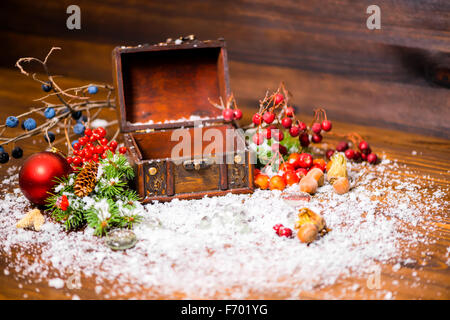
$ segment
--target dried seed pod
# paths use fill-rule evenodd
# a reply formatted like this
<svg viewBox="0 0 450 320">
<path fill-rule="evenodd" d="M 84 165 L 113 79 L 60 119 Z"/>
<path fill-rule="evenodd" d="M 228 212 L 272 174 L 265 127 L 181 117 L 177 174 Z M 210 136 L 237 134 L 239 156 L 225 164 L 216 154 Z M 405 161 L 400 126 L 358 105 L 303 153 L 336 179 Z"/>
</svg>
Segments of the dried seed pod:
<svg viewBox="0 0 450 320">
<path fill-rule="evenodd" d="M 304 225 L 308 223 L 312 223 L 315 224 L 318 229 L 318 231 L 320 231 L 325 228 L 326 225 L 325 220 L 322 216 L 307 208 L 302 208 L 299 210 L 298 217 L 299 218 L 297 221 L 294 228 L 299 229 Z"/>
<path fill-rule="evenodd" d="M 298 230 L 297 235 L 298 239 L 303 243 L 310 243 L 314 241 L 317 238 L 318 234 L 318 230 L 316 225 L 312 223 L 306 223 Z"/>
<path fill-rule="evenodd" d="M 333 184 L 333 187 L 336 193 L 340 194 L 340 195 L 348 192 L 350 188 L 350 184 L 349 183 L 348 178 L 344 177 L 340 177 L 335 180 Z"/>
<path fill-rule="evenodd" d="M 310 194 L 314 194 L 317 191 L 318 185 L 317 181 L 312 177 L 306 177 L 306 176 L 300 181 L 299 186 L 301 192 L 305 192 Z"/>
<path fill-rule="evenodd" d="M 345 157 L 343 153 L 336 153 L 332 156 L 331 161 L 331 165 L 329 169 L 327 171 L 327 180 L 332 184 L 333 184 L 335 180 L 341 177 L 343 177 L 347 178 L 347 162 Z"/>
<path fill-rule="evenodd" d="M 324 175 L 322 170 L 318 168 L 313 168 L 307 173 L 306 177 L 308 177 L 309 176 L 314 178 L 317 182 L 319 187 L 323 185 L 324 183 Z"/>
</svg>

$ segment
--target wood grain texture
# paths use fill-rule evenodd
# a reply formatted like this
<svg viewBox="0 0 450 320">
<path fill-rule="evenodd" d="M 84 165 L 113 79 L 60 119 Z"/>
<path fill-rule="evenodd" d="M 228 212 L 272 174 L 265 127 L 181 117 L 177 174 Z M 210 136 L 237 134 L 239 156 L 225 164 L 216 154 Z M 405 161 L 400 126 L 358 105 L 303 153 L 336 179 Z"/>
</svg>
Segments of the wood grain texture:
<svg viewBox="0 0 450 320">
<path fill-rule="evenodd" d="M 223 35 L 227 41 L 230 64 L 231 86 L 241 104 L 256 104 L 268 81 L 275 87 L 283 79 L 295 95 L 307 98 L 293 102 L 305 111 L 320 105 L 330 109 L 334 118 L 385 127 L 436 135 L 446 138 L 450 137 L 448 84 L 450 65 L 450 4 L 444 0 L 420 0 L 379 1 L 382 17 L 382 29 L 371 31 L 366 28 L 366 8 L 373 2 L 344 0 L 319 2 L 258 0 L 248 1 L 179 1 L 149 1 L 139 0 L 128 2 L 110 0 L 98 4 L 81 0 L 78 4 L 82 11 L 82 30 L 70 31 L 65 26 L 65 9 L 71 1 L 33 2 L 29 0 L 3 1 L 0 19 L 4 25 L 0 34 L 0 39 L 8 50 L 3 50 L 0 65 L 12 67 L 18 57 L 32 55 L 43 56 L 51 45 L 60 45 L 71 55 L 61 54 L 51 63 L 55 73 L 81 78 L 111 81 L 110 52 L 115 45 L 132 45 L 164 41 L 168 37 L 190 34 L 195 34 L 201 39 L 216 39 Z M 295 76 L 284 76 L 287 69 Z M 266 71 L 254 74 L 254 68 Z M 249 94 L 242 96 L 241 91 L 246 89 Z"/>
</svg>

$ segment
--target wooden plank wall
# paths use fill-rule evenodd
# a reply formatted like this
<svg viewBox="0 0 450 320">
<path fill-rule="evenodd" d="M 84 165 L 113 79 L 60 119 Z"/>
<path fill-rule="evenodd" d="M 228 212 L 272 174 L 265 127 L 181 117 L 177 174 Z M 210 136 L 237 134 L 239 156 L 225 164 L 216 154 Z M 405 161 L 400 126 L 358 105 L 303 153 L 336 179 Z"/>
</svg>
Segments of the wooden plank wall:
<svg viewBox="0 0 450 320">
<path fill-rule="evenodd" d="M 0 12 L 2 49 L 0 67 L 12 68 L 18 57 L 25 56 L 44 56 L 51 46 L 59 46 L 64 49 L 52 59 L 51 67 L 54 73 L 76 78 L 111 82 L 111 49 L 117 45 L 132 45 L 164 41 L 167 37 L 194 34 L 201 39 L 215 39 L 222 36 L 227 40 L 230 63 L 231 86 L 242 107 L 247 110 L 246 120 L 267 88 L 276 88 L 282 79 L 293 93 L 295 106 L 308 115 L 314 107 L 322 106 L 329 110 L 329 118 L 440 136 L 450 138 L 450 0 L 409 0 L 371 1 L 361 0 L 281 1 L 271 0 L 225 1 L 221 0 L 159 1 L 138 0 L 130 1 L 116 0 L 100 1 L 44 1 L 16 0 L 0 2 Z M 66 7 L 75 3 L 81 7 L 81 30 L 67 30 L 66 25 Z M 367 30 L 366 25 L 366 7 L 375 3 L 381 7 L 381 30 Z"/>
</svg>

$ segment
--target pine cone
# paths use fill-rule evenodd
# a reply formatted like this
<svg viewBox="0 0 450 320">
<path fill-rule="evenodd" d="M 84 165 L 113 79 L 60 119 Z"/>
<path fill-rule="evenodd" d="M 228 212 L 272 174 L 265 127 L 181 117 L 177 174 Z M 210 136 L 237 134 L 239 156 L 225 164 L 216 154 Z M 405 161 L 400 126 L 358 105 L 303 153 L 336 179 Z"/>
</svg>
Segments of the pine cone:
<svg viewBox="0 0 450 320">
<path fill-rule="evenodd" d="M 83 197 L 89 195 L 93 190 L 96 184 L 97 180 L 98 163 L 93 161 L 88 163 L 87 163 L 78 175 L 75 181 L 74 186 L 74 190 L 75 195 L 79 197 Z"/>
</svg>

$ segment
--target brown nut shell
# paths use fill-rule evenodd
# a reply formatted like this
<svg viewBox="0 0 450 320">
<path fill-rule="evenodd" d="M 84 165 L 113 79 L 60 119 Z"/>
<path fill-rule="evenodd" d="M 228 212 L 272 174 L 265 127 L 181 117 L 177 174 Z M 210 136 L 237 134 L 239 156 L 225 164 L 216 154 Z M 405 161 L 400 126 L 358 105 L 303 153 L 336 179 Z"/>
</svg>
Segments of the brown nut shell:
<svg viewBox="0 0 450 320">
<path fill-rule="evenodd" d="M 306 177 L 306 176 L 300 181 L 299 186 L 299 188 L 301 192 L 305 192 L 311 194 L 312 194 L 316 193 L 318 186 L 318 184 L 316 180 L 312 177 Z"/>
<path fill-rule="evenodd" d="M 313 168 L 307 173 L 306 177 L 313 177 L 317 182 L 319 187 L 323 185 L 324 183 L 324 175 L 322 170 L 318 168 Z"/>
<path fill-rule="evenodd" d="M 305 224 L 298 230 L 297 235 L 298 239 L 303 243 L 310 243 L 314 241 L 317 237 L 318 233 L 318 230 L 315 224 L 310 223 L 306 223 L 308 224 Z"/>
<path fill-rule="evenodd" d="M 340 177 L 336 179 L 333 184 L 333 187 L 336 193 L 340 194 L 344 194 L 348 192 L 350 188 L 350 185 L 348 179 L 345 177 Z"/>
</svg>

